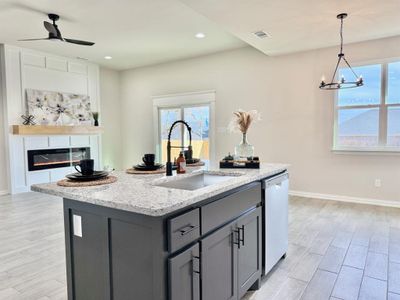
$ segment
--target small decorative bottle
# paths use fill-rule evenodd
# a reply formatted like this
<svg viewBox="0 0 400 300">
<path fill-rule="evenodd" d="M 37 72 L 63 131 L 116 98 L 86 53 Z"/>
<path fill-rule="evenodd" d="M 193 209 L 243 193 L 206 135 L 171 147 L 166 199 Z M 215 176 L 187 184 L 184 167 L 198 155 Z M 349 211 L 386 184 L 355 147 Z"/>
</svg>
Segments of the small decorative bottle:
<svg viewBox="0 0 400 300">
<path fill-rule="evenodd" d="M 186 173 L 186 162 L 185 158 L 183 154 L 183 152 L 182 151 L 179 155 L 178 159 L 177 160 L 177 174 L 181 174 Z"/>
</svg>

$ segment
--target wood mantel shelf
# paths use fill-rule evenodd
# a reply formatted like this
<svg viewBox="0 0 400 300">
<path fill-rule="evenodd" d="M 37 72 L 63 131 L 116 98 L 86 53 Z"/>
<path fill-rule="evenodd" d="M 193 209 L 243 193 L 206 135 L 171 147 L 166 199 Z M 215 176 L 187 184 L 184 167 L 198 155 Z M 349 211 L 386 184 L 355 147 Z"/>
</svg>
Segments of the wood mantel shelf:
<svg viewBox="0 0 400 300">
<path fill-rule="evenodd" d="M 103 130 L 101 127 L 93 126 L 85 126 L 81 125 L 73 126 L 66 126 L 44 125 L 12 125 L 12 133 L 15 135 L 84 135 L 99 134 L 103 132 Z"/>
</svg>

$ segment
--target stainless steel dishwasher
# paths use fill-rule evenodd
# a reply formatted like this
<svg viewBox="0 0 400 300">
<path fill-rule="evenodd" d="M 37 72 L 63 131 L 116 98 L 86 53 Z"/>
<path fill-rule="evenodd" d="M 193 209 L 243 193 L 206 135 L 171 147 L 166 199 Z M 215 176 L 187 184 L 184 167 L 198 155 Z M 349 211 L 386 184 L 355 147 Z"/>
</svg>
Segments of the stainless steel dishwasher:
<svg viewBox="0 0 400 300">
<path fill-rule="evenodd" d="M 264 203 L 264 252 L 264 274 L 266 275 L 275 265 L 281 258 L 285 256 L 288 248 L 288 201 L 289 179 L 289 173 L 284 173 L 263 181 Z"/>
</svg>

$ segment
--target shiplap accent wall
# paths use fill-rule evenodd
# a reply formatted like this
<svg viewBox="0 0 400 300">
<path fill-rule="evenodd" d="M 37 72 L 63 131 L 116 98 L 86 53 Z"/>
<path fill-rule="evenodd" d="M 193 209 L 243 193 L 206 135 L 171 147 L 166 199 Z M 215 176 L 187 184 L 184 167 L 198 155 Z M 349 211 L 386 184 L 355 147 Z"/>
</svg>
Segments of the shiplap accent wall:
<svg viewBox="0 0 400 300">
<path fill-rule="evenodd" d="M 26 88 L 42 90 L 90 95 L 92 111 L 100 111 L 99 82 L 99 66 L 82 60 L 69 58 L 8 45 L 0 45 L 2 78 L 1 83 L 4 132 L 4 146 L 6 150 L 4 167 L 0 166 L 0 178 L 4 178 L 3 183 L 7 181 L 6 188 L 13 193 L 28 191 L 31 183 L 38 177 L 56 179 L 50 175 L 56 171 L 45 171 L 49 174 L 41 174 L 27 171 L 26 152 L 26 143 L 34 141 L 40 144 L 40 140 L 47 140 L 49 145 L 53 139 L 58 137 L 38 137 L 16 136 L 11 134 L 10 127 L 15 124 L 21 124 L 21 115 L 26 113 Z M 87 136 L 87 143 L 79 146 L 89 146 L 96 155 L 97 164 L 100 168 L 101 154 L 101 136 Z M 69 142 L 64 143 L 59 147 L 68 147 L 75 138 L 71 137 L 62 137 Z M 0 182 L 0 191 L 5 189 Z M 62 174 L 70 170 L 65 170 Z"/>
</svg>

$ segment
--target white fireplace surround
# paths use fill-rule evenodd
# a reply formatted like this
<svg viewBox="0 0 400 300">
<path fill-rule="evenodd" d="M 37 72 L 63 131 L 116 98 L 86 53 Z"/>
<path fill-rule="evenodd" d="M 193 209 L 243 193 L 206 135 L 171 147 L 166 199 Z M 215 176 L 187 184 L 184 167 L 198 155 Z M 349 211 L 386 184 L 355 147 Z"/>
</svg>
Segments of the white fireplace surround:
<svg viewBox="0 0 400 300">
<path fill-rule="evenodd" d="M 13 136 L 10 141 L 11 149 L 11 159 L 14 163 L 11 165 L 13 178 L 11 178 L 11 192 L 15 194 L 29 191 L 32 184 L 52 182 L 58 181 L 70 173 L 76 172 L 73 166 L 50 169 L 33 171 L 29 171 L 28 166 L 27 154 L 28 150 L 50 149 L 63 148 L 86 147 L 90 147 L 91 158 L 95 159 L 95 168 L 99 169 L 99 144 L 100 140 L 98 135 L 78 135 L 68 136 L 64 135 L 62 136 Z"/>
<path fill-rule="evenodd" d="M 67 167 L 34 171 L 28 171 L 27 151 L 32 150 L 61 148 L 90 147 L 92 157 L 95 161 L 95 169 L 101 169 L 101 135 L 37 135 L 33 136 L 19 135 L 12 135 L 11 126 L 21 124 L 21 117 L 26 111 L 26 88 L 41 90 L 90 95 L 92 111 L 100 111 L 99 82 L 99 67 L 92 63 L 77 59 L 57 56 L 50 54 L 8 45 L 0 45 L 0 79 L 1 85 L 0 102 L 2 110 L 2 115 L 4 127 L 4 135 L 6 168 L 0 169 L 0 178 L 6 178 L 8 191 L 12 194 L 29 191 L 31 184 L 53 182 L 62 178 L 67 174 L 73 172 L 73 167 Z"/>
</svg>

